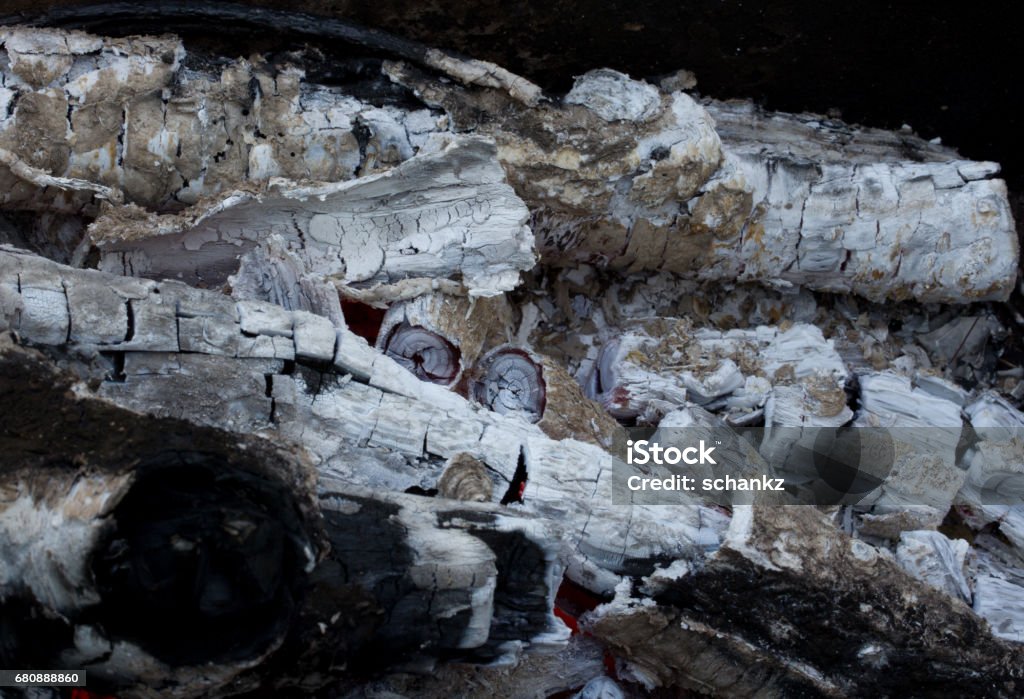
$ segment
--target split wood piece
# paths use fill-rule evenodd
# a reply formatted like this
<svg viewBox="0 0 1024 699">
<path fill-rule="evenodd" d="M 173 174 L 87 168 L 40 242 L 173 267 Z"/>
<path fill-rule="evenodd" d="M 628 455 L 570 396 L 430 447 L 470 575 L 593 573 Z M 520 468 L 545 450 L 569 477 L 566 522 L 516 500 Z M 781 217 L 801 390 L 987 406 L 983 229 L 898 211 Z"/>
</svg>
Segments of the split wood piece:
<svg viewBox="0 0 1024 699">
<path fill-rule="evenodd" d="M 620 676 L 641 682 L 649 688 L 674 687 L 703 692 L 722 692 L 766 696 L 822 696 L 919 694 L 928 696 L 975 695 L 983 683 L 990 697 L 1009 696 L 1020 681 L 1024 660 L 1022 647 L 994 637 L 988 626 L 961 601 L 912 578 L 893 561 L 863 542 L 846 537 L 813 507 L 760 508 L 737 509 L 725 545 L 701 567 L 670 566 L 636 589 L 625 583 L 614 601 L 595 610 L 583 621 L 586 628 L 622 656 Z M 959 638 L 976 639 L 968 645 L 949 643 L 951 630 Z M 865 672 L 863 667 L 886 668 L 885 672 Z M 836 657 L 849 658 L 849 664 L 835 664 Z"/>
<path fill-rule="evenodd" d="M 114 273 L 158 278 L 167 277 L 208 286 L 220 285 L 239 268 L 238 258 L 272 234 L 280 236 L 308 273 L 356 285 L 419 278 L 459 278 L 472 296 L 493 296 L 517 286 L 520 272 L 532 268 L 535 260 L 526 207 L 506 183 L 492 143 L 477 137 L 457 138 L 438 153 L 416 156 L 390 171 L 345 182 L 317 185 L 276 182 L 263 192 L 235 191 L 176 215 L 157 216 L 132 207 L 113 209 L 90 226 L 91 239 L 102 251 L 100 268 Z"/>
<path fill-rule="evenodd" d="M 860 452 L 844 448 L 846 444 L 837 439 L 841 429 L 853 422 L 854 412 L 846 405 L 847 397 L 842 384 L 821 376 L 814 376 L 798 382 L 772 386 L 764 407 L 764 431 L 758 451 L 775 471 L 786 480 L 787 488 L 806 497 L 806 501 L 829 505 L 851 501 L 849 485 L 856 483 L 847 474 L 857 472 L 844 470 L 849 466 L 858 467 Z M 878 486 L 877 480 L 863 485 L 869 491 Z M 858 496 L 863 495 L 862 489 L 857 489 Z"/>
<path fill-rule="evenodd" d="M 0 53 L 5 57 L 0 75 L 0 204 L 5 208 L 41 209 L 96 215 L 99 199 L 133 202 L 151 209 L 176 209 L 251 181 L 260 182 L 276 176 L 307 180 L 338 181 L 390 168 L 426 145 L 440 128 L 429 111 L 376 107 L 330 88 L 305 84 L 300 67 L 274 67 L 258 59 L 229 61 L 219 72 L 210 74 L 185 68 L 185 50 L 177 37 L 103 38 L 75 31 L 18 27 L 0 29 Z"/>
<path fill-rule="evenodd" d="M 304 311 L 290 311 L 268 302 L 235 301 L 218 293 L 195 289 L 174 281 L 157 282 L 108 274 L 91 270 L 77 270 L 13 248 L 0 246 L 0 323 L 31 343 L 56 346 L 68 344 L 86 351 L 120 355 L 124 361 L 117 374 L 134 368 L 137 375 L 158 373 L 162 361 L 174 363 L 237 358 L 254 367 L 279 366 L 297 359 L 320 365 L 335 363 L 338 371 L 354 375 L 374 385 L 429 400 L 442 409 L 462 400 L 438 386 L 436 391 L 414 379 L 394 361 L 370 347 L 364 339 L 324 318 Z M 180 350 L 195 356 L 173 355 L 160 360 L 146 355 Z M 137 353 L 129 363 L 124 352 Z"/>
<path fill-rule="evenodd" d="M 185 49 L 176 37 L 103 38 L 77 31 L 7 26 L 0 31 L 0 49 L 6 58 L 0 77 L 0 104 L 6 116 L 0 122 L 0 183 L 4 184 L 0 204 L 7 208 L 38 208 L 95 215 L 100 200 L 133 202 L 151 209 L 176 209 L 248 181 L 264 181 L 274 176 L 335 182 L 384 170 L 412 156 L 443 130 L 429 110 L 406 110 L 366 103 L 327 87 L 306 85 L 300 66 L 271 67 L 260 59 L 231 61 L 217 74 L 185 67 Z M 501 88 L 530 105 L 540 100 L 539 88 L 493 64 L 456 57 L 376 32 L 346 30 L 344 38 L 358 42 L 361 36 L 408 57 L 414 54 L 425 65 L 472 84 Z"/>
<path fill-rule="evenodd" d="M 723 139 L 724 166 L 706 186 L 707 197 L 728 201 L 740 191 L 749 192 L 751 204 L 745 223 L 735 216 L 723 226 L 720 217 L 728 211 L 710 206 L 696 221 L 726 229 L 741 224 L 737 262 L 744 265 L 738 279 L 778 280 L 823 291 L 858 294 L 877 301 L 886 299 L 955 302 L 1004 299 L 1008 296 L 1007 275 L 1019 256 L 1018 241 L 1007 233 L 1015 229 L 1004 181 L 992 178 L 1000 171 L 997 163 L 964 161 L 953 150 L 929 144 L 911 134 L 858 128 L 808 115 L 764 114 L 747 103 L 711 102 L 706 105 Z"/>
<path fill-rule="evenodd" d="M 458 80 L 464 84 L 500 89 L 506 92 L 511 98 L 520 102 L 529 107 L 535 107 L 543 97 L 541 89 L 530 81 L 491 62 L 475 59 L 457 58 L 436 49 L 430 49 L 426 52 L 425 61 L 426 65 Z"/>
<path fill-rule="evenodd" d="M 646 442 L 647 449 L 641 452 L 641 442 L 633 442 L 631 450 L 641 471 L 663 479 L 685 474 L 690 480 L 690 487 L 700 490 L 705 501 L 731 511 L 741 505 L 794 506 L 814 501 L 797 498 L 788 480 L 775 478 L 783 474 L 778 466 L 765 460 L 758 450 L 758 430 L 733 430 L 724 420 L 698 406 L 691 406 L 666 413 Z M 638 495 L 645 504 L 672 505 L 677 495 L 668 488 L 661 492 L 643 493 Z M 707 480 L 726 479 L 749 482 L 760 481 L 764 486 L 742 485 L 715 491 L 706 487 Z M 668 449 L 677 450 L 683 458 L 682 462 L 670 460 Z M 651 455 L 655 445 L 664 450 L 665 460 Z M 707 459 L 703 458 L 705 446 L 711 446 Z M 775 484 L 780 490 L 766 487 Z"/>
</svg>

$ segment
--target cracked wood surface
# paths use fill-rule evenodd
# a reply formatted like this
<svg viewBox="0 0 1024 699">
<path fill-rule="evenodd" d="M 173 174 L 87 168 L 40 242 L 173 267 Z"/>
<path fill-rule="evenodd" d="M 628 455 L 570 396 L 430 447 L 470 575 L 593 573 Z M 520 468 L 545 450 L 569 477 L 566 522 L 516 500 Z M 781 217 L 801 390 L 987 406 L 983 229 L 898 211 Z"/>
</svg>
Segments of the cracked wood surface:
<svg viewBox="0 0 1024 699">
<path fill-rule="evenodd" d="M 748 104 L 697 102 L 683 92 L 666 92 L 613 71 L 594 71 L 582 76 L 562 104 L 515 97 L 518 83 L 487 68 L 444 69 L 467 76 L 470 87 L 449 84 L 412 66 L 385 62 L 382 71 L 429 107 L 418 109 L 368 105 L 336 89 L 303 83 L 301 68 L 269 66 L 257 60 L 232 62 L 217 76 L 186 68 L 181 43 L 171 39 L 108 40 L 55 30 L 6 28 L 2 94 L 8 113 L 0 122 L 0 148 L 5 149 L 5 206 L 97 212 L 97 190 L 158 211 L 196 204 L 205 196 L 226 196 L 232 187 L 276 177 L 333 182 L 392 168 L 458 131 L 493 137 L 511 185 L 530 208 L 538 248 L 550 262 L 593 261 L 620 271 L 662 270 L 703 280 L 748 280 L 884 298 L 958 302 L 1005 298 L 1012 287 L 1018 250 L 1004 184 L 993 178 L 999 166 L 962 160 L 953 151 L 908 135 L 854 127 L 809 116 L 763 114 Z M 379 270 L 372 256 L 349 279 L 358 280 Z"/>
<path fill-rule="evenodd" d="M 639 516 L 645 506 L 623 509 L 612 502 L 612 455 L 598 446 L 568 439 L 555 441 L 533 424 L 483 409 L 439 385 L 421 381 L 365 340 L 321 317 L 265 303 L 233 301 L 217 293 L 193 289 L 176 282 L 152 282 L 69 268 L 7 249 L 2 252 L 0 287 L 15 293 L 22 279 L 37 273 L 49 277 L 53 299 L 22 296 L 9 318 L 10 328 L 39 344 L 67 345 L 66 328 L 78 324 L 73 312 L 60 338 L 35 328 L 48 320 L 51 306 L 67 304 L 65 289 L 81 286 L 80 294 L 125 280 L 134 296 L 126 300 L 108 296 L 109 303 L 132 307 L 132 337 L 112 337 L 106 344 L 81 344 L 81 349 L 116 354 L 118 363 L 96 389 L 98 395 L 125 407 L 246 433 L 270 430 L 307 447 L 324 471 L 355 485 L 403 490 L 438 478 L 445 458 L 467 453 L 489 466 L 496 480 L 495 502 L 506 492 L 522 457 L 528 476 L 523 497 L 525 511 L 564 524 L 568 566 L 597 590 L 610 590 L 617 572 L 659 556 L 691 556 L 716 539 L 724 520 L 721 514 L 694 501 L 681 507 L 673 520 Z M 284 370 L 291 361 L 327 369 Z M 398 460 L 386 458 L 388 451 L 403 455 Z"/>
<path fill-rule="evenodd" d="M 512 289 L 518 282 L 520 272 L 534 266 L 533 240 L 526 223 L 528 211 L 504 180 L 492 145 L 481 139 L 456 139 L 437 154 L 420 154 L 387 172 L 336 184 L 312 185 L 273 185 L 263 193 L 231 192 L 212 205 L 193 207 L 177 218 L 148 216 L 139 211 L 115 212 L 91 226 L 90 235 L 102 251 L 101 270 L 136 276 L 177 278 L 191 284 L 219 285 L 238 269 L 238 257 L 272 235 L 279 236 L 308 272 L 346 284 L 370 284 L 420 278 L 457 277 L 472 295 L 488 296 Z"/>
<path fill-rule="evenodd" d="M 998 394 L 992 347 L 1007 332 L 985 306 L 962 311 L 888 301 L 969 303 L 1006 297 L 1015 280 L 1018 246 L 997 164 L 971 162 L 911 134 L 850 126 L 818 116 L 763 113 L 749 103 L 702 100 L 608 70 L 590 71 L 560 99 L 491 64 L 397 43 L 396 56 L 417 65 L 371 59 L 372 97 L 304 80 L 315 53 L 216 61 L 189 53 L 175 37 L 103 39 L 78 32 L 5 28 L 0 43 L 0 209 L 40 211 L 7 227 L 67 265 L 0 245 L 0 379 L 32 399 L 35 412 L 6 417 L 2 490 L 0 595 L 17 594 L 17 634 L 56 614 L 65 649 L 121 689 L 144 696 L 156 682 L 184 697 L 351 680 L 350 667 L 447 660 L 520 662 L 520 650 L 564 647 L 567 633 L 551 612 L 562 578 L 605 600 L 583 622 L 614 654 L 629 686 L 754 694 L 832 696 L 949 688 L 992 696 L 1016 696 L 1024 673 L 1018 641 L 1024 637 L 1024 520 L 1019 513 L 1022 413 Z M 297 498 L 298 526 L 277 500 L 274 518 L 302 531 L 287 578 L 305 589 L 300 607 L 277 607 L 241 653 L 201 673 L 189 658 L 117 621 L 95 624 L 95 602 L 121 590 L 129 506 L 148 488 L 174 495 L 180 469 L 214 472 L 225 462 L 230 483 L 264 476 L 285 505 Z M 650 499 L 621 489 L 626 429 L 658 440 L 686 428 L 706 437 L 765 424 L 764 438 L 719 445 L 718 455 L 737 473 L 813 478 L 818 465 L 796 458 L 826 427 L 905 430 L 883 484 L 853 506 L 790 508 L 787 494 L 716 504 L 685 494 Z M 63 416 L 101 416 L 117 427 L 91 452 L 88 433 L 45 418 L 47 405 Z M 241 515 L 219 523 L 233 552 L 259 524 Z M 193 429 L 205 454 L 191 457 L 178 438 Z M 51 515 L 65 518 L 67 537 L 43 531 Z M 439 361 L 422 332 L 454 348 Z M 395 348 L 387 340 L 403 327 L 419 333 Z M 951 537 L 950 522 L 967 529 L 970 549 Z M 359 302 L 387 309 L 379 328 Z M 51 446 L 58 471 L 25 434 Z M 179 455 L 166 467 L 163 429 Z M 194 542 L 173 540 L 169 549 L 185 556 Z M 265 545 L 245 565 L 265 566 Z"/>
</svg>

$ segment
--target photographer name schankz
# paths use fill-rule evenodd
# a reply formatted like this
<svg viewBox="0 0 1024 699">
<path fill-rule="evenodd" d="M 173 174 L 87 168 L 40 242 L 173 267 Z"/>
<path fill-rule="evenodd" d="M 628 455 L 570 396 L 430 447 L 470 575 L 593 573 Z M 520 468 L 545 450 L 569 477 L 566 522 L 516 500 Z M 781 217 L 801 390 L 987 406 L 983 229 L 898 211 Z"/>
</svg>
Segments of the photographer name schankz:
<svg viewBox="0 0 1024 699">
<path fill-rule="evenodd" d="M 674 447 L 664 448 L 657 443 L 640 440 L 627 440 L 627 463 L 634 465 L 644 465 L 652 463 L 659 465 L 677 465 L 681 463 L 689 465 L 718 465 L 711 453 L 717 448 L 713 446 L 708 447 L 703 439 L 697 445 L 681 449 Z M 726 476 L 722 478 L 704 478 L 701 482 L 701 491 L 784 491 L 784 479 L 762 475 L 757 478 L 749 478 Z M 677 474 L 669 477 L 657 478 L 634 475 L 627 478 L 627 487 L 631 490 L 680 490 L 691 491 L 696 490 L 696 478 Z"/>
</svg>

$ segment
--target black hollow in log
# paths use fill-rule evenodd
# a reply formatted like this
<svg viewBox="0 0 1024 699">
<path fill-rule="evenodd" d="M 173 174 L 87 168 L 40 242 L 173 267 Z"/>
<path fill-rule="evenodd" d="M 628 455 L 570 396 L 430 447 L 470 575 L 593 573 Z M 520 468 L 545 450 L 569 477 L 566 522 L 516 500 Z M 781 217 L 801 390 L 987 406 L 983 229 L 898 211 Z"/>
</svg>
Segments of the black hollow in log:
<svg viewBox="0 0 1024 699">
<path fill-rule="evenodd" d="M 287 629 L 303 577 L 305 539 L 296 509 L 289 503 L 290 496 L 269 481 L 227 466 L 216 455 L 167 453 L 146 460 L 134 484 L 112 514 L 116 524 L 98 546 L 91 565 L 102 602 L 88 614 L 102 622 L 108 633 L 134 642 L 171 666 L 242 660 L 257 657 L 268 651 Z"/>
<path fill-rule="evenodd" d="M 74 392 L 74 378 L 61 372 L 40 353 L 22 348 L 0 335 L 0 390 L 19 407 L 0 416 L 0 549 L 0 667 L 89 667 L 90 688 L 120 694 L 159 682 L 167 696 L 206 696 L 279 648 L 297 622 L 313 566 L 327 545 L 313 495 L 312 473 L 304 460 L 265 441 L 129 411 Z M 202 665 L 202 674 L 187 670 Z"/>
</svg>

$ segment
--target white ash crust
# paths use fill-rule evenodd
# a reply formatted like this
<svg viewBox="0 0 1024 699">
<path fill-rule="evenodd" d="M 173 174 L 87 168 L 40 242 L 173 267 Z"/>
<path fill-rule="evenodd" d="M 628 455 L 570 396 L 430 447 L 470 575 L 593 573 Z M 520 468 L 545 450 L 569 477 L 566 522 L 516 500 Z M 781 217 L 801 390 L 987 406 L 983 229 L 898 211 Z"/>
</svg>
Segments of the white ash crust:
<svg viewBox="0 0 1024 699">
<path fill-rule="evenodd" d="M 189 283 L 220 284 L 239 269 L 238 257 L 274 235 L 284 241 L 284 249 L 301 261 L 304 271 L 352 285 L 390 283 L 410 279 L 457 277 L 472 296 L 493 296 L 517 286 L 520 272 L 532 268 L 536 261 L 526 207 L 506 183 L 492 144 L 483 138 L 457 138 L 438 153 L 416 156 L 387 172 L 343 182 L 316 185 L 276 182 L 265 192 L 234 191 L 205 206 L 191 208 L 181 215 L 127 217 L 116 211 L 92 224 L 89 234 L 102 251 L 101 270 L 138 276 L 179 278 Z"/>
<path fill-rule="evenodd" d="M 646 121 L 656 114 L 660 105 L 660 96 L 657 88 L 645 82 L 631 79 L 628 75 L 609 69 L 599 69 L 590 71 L 576 79 L 571 90 L 563 97 L 566 103 L 579 105 L 591 110 L 607 122 L 626 120 L 636 122 Z"/>
<path fill-rule="evenodd" d="M 131 202 L 155 210 L 173 210 L 277 177 L 301 181 L 342 181 L 389 170 L 416 155 L 435 151 L 456 132 L 474 132 L 497 140 L 497 156 L 512 186 L 531 210 L 539 250 L 556 265 L 595 260 L 618 271 L 662 270 L 705 281 L 748 280 L 884 299 L 958 303 L 1005 299 L 1012 288 L 1019 251 L 1006 193 L 995 164 L 964 161 L 954 151 L 908 135 L 850 126 L 814 115 L 765 114 L 748 103 L 696 101 L 682 92 L 664 92 L 611 70 L 584 74 L 561 106 L 543 103 L 535 86 L 493 65 L 436 54 L 438 68 L 472 86 L 465 88 L 415 75 L 399 64 L 384 64 L 385 74 L 416 92 L 432 109 L 407 110 L 367 105 L 334 88 L 307 84 L 299 68 L 272 70 L 258 61 L 233 61 L 216 77 L 184 69 L 182 43 L 170 38 L 107 39 L 48 31 L 8 28 L 3 50 L 9 59 L 0 79 L 0 102 L 15 106 L 0 122 L 2 205 L 96 214 L 100 199 Z M 554 147 L 541 134 L 590 118 L 595 128 L 577 129 Z M 348 277 L 372 279 L 381 261 L 370 255 Z M 467 122 L 466 108 L 494 112 L 493 118 Z M 499 96 L 514 99 L 508 110 L 499 107 Z M 362 128 L 370 140 L 360 145 L 356 134 Z"/>
</svg>

